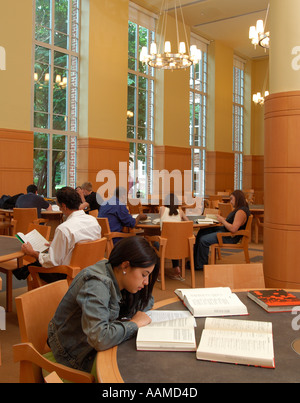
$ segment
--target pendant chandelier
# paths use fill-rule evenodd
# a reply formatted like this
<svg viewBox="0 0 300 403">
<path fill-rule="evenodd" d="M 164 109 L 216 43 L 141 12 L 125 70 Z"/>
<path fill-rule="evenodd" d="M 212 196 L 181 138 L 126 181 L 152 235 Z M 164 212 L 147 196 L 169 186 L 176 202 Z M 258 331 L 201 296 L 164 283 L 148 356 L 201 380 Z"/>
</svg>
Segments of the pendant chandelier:
<svg viewBox="0 0 300 403">
<path fill-rule="evenodd" d="M 249 30 L 249 38 L 256 49 L 257 44 L 258 45 L 266 49 L 269 49 L 270 45 L 270 34 L 269 32 L 265 32 L 265 28 L 269 10 L 269 4 L 268 6 L 265 21 L 261 20 L 257 20 L 256 25 L 257 26 L 251 26 Z"/>
<path fill-rule="evenodd" d="M 175 0 L 174 10 L 175 14 L 175 19 L 177 39 L 177 44 L 172 44 L 172 46 L 170 41 L 166 40 L 168 9 L 168 0 L 163 0 L 162 3 L 160 13 L 160 24 L 157 24 L 157 28 L 155 34 L 155 41 L 150 44 L 150 54 L 147 47 L 143 47 L 140 54 L 140 61 L 147 64 L 152 67 L 160 69 L 176 70 L 177 69 L 188 68 L 193 64 L 197 64 L 201 58 L 201 52 L 195 44 L 190 47 L 190 52 L 187 52 L 188 44 L 188 40 L 181 4 L 180 0 Z M 184 41 L 180 41 L 178 21 L 178 11 L 180 11 L 184 32 Z M 177 53 L 172 53 L 172 47 L 173 49 L 177 47 Z"/>
<path fill-rule="evenodd" d="M 269 95 L 269 91 L 265 91 L 264 96 L 262 96 L 260 92 L 258 92 L 255 94 L 253 94 L 253 102 L 256 104 L 263 105 L 266 97 Z"/>
</svg>

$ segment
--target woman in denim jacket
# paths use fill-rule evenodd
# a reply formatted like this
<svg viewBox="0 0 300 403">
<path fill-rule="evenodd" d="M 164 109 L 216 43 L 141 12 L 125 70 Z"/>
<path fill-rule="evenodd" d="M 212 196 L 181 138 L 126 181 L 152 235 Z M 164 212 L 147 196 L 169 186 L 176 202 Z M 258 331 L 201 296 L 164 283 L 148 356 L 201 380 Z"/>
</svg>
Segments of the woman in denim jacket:
<svg viewBox="0 0 300 403">
<path fill-rule="evenodd" d="M 105 350 L 117 345 L 133 336 L 139 328 L 148 324 L 152 321 L 145 312 L 153 306 L 152 290 L 158 274 L 157 256 L 152 248 L 144 238 L 135 236 L 123 239 L 116 244 L 110 255 L 109 260 L 103 260 L 81 271 L 73 281 L 68 291 L 62 300 L 53 318 L 50 322 L 48 330 L 48 343 L 52 351 L 55 361 L 70 367 L 93 373 L 92 369 L 97 351 Z"/>
</svg>

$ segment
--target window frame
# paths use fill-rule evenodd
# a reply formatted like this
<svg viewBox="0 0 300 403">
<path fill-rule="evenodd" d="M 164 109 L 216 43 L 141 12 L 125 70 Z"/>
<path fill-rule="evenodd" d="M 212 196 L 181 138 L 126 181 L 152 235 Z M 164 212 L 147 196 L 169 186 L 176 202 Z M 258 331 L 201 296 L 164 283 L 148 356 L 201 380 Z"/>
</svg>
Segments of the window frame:
<svg viewBox="0 0 300 403">
<path fill-rule="evenodd" d="M 36 7 L 36 0 L 33 1 L 33 45 L 32 80 L 32 104 L 31 125 L 34 135 L 41 133 L 48 136 L 48 148 L 34 147 L 34 151 L 45 151 L 47 158 L 47 193 L 43 196 L 53 197 L 52 191 L 53 187 L 53 150 L 53 139 L 55 135 L 62 136 L 66 136 L 66 145 L 64 150 L 65 156 L 65 167 L 66 183 L 61 186 L 67 185 L 75 187 L 76 183 L 77 141 L 79 124 L 79 94 L 80 72 L 80 56 L 79 52 L 80 42 L 80 22 L 81 0 L 76 0 L 77 5 L 76 10 L 77 20 L 73 22 L 73 0 L 69 0 L 68 21 L 68 49 L 54 45 L 55 32 L 59 32 L 55 27 L 55 4 L 56 0 L 50 0 L 51 7 L 50 24 L 48 28 L 51 34 L 49 36 L 49 43 L 40 41 L 36 39 L 36 28 L 37 24 Z M 41 112 L 35 109 L 35 77 L 36 49 L 37 45 L 49 51 L 49 60 L 48 109 L 46 113 L 48 117 L 48 123 L 47 128 L 35 127 L 35 114 Z M 66 115 L 54 114 L 53 106 L 54 92 L 54 72 L 56 68 L 65 70 L 68 78 L 66 93 Z M 66 54 L 68 63 L 66 68 L 55 65 L 55 52 Z M 55 116 L 60 116 L 67 120 L 66 125 L 66 130 L 54 129 L 53 124 Z M 73 28 L 74 24 L 77 26 L 75 40 L 75 44 L 76 50 L 72 50 L 74 45 Z M 76 78 L 76 85 L 72 84 L 74 75 Z M 71 64 L 76 60 L 76 68 Z"/>
</svg>

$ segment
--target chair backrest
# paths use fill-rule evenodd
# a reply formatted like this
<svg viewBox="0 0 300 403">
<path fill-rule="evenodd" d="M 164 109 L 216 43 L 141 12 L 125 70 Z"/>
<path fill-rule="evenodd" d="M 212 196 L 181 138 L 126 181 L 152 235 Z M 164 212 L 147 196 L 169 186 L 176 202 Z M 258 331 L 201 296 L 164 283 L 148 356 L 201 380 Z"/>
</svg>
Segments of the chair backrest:
<svg viewBox="0 0 300 403">
<path fill-rule="evenodd" d="M 138 214 L 142 213 L 143 209 L 140 199 L 130 199 L 129 197 L 127 206 L 130 213 L 131 214 Z"/>
<path fill-rule="evenodd" d="M 27 230 L 29 223 L 32 223 L 33 221 L 38 219 L 37 208 L 13 208 L 13 217 L 15 221 L 16 219 L 16 232 L 21 232 L 25 234 Z"/>
<path fill-rule="evenodd" d="M 245 243 L 246 242 L 248 243 L 251 238 L 251 229 L 252 225 L 253 215 L 250 215 L 248 218 L 248 219 L 245 230 L 248 233 L 247 236 L 243 236 L 242 241 L 241 239 L 241 244 Z"/>
<path fill-rule="evenodd" d="M 210 214 L 213 215 L 219 215 L 220 213 L 218 209 L 205 208 L 204 213 L 204 215 Z"/>
<path fill-rule="evenodd" d="M 106 236 L 111 233 L 111 232 L 108 219 L 107 217 L 97 217 L 97 220 L 101 228 L 101 234 L 102 236 Z"/>
<path fill-rule="evenodd" d="M 226 218 L 231 211 L 232 213 L 233 208 L 231 204 L 232 203 L 228 203 L 218 202 L 218 205 L 219 213 L 222 217 Z"/>
<path fill-rule="evenodd" d="M 97 209 L 93 209 L 95 210 L 91 210 L 87 213 L 90 215 L 94 217 L 97 217 L 98 215 L 99 210 Z"/>
<path fill-rule="evenodd" d="M 107 239 L 104 237 L 94 241 L 88 241 L 80 242 L 76 244 L 71 256 L 70 266 L 80 267 L 82 269 L 89 266 L 94 264 L 103 259 L 104 259 Z"/>
<path fill-rule="evenodd" d="M 195 239 L 193 232 L 193 221 L 183 221 L 181 222 L 163 222 L 162 226 L 161 237 L 167 239 L 167 243 L 166 247 L 165 256 L 166 258 L 175 259 L 180 259 L 185 258 L 190 256 L 190 248 L 189 239 Z"/>
<path fill-rule="evenodd" d="M 262 263 L 247 263 L 243 264 L 226 264 L 208 265 L 204 265 L 204 287 L 229 287 L 232 289 L 265 288 L 265 283 L 264 276 L 263 267 Z"/>
<path fill-rule="evenodd" d="M 31 342 L 37 350 L 42 354 L 50 350 L 47 348 L 48 324 L 54 315 L 59 304 L 68 289 L 68 284 L 67 280 L 61 280 L 30 291 L 15 298 L 21 338 L 21 342 Z"/>
<path fill-rule="evenodd" d="M 42 225 L 31 223 L 29 223 L 26 233 L 27 233 L 35 229 L 46 239 L 48 240 L 50 239 L 51 227 L 46 225 Z"/>
</svg>

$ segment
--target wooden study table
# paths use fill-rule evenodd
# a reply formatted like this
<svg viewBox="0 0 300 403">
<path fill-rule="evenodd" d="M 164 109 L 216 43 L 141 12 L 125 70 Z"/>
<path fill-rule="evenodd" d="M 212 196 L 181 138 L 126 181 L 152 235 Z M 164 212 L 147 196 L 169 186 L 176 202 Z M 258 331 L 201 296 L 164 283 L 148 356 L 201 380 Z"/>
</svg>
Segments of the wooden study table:
<svg viewBox="0 0 300 403">
<path fill-rule="evenodd" d="M 299 337 L 299 332 L 292 329 L 292 321 L 295 317 L 291 312 L 271 313 L 267 312 L 253 301 L 248 298 L 245 291 L 235 290 L 238 296 L 248 309 L 249 315 L 243 316 L 231 316 L 227 318 L 243 320 L 267 321 L 273 323 L 273 332 L 275 363 L 275 369 L 197 360 L 195 352 L 174 352 L 136 351 L 135 337 L 109 350 L 97 353 L 97 374 L 99 382 L 110 383 L 164 383 L 182 384 L 189 383 L 266 383 L 300 383 L 300 356 L 292 346 L 293 341 Z M 186 310 L 183 303 L 177 297 L 156 303 L 154 309 Z M 204 325 L 205 318 L 197 318 L 196 341 L 198 346 Z M 300 290 L 293 290 L 293 293 L 300 297 Z"/>
<path fill-rule="evenodd" d="M 12 309 L 12 277 L 13 275 L 11 270 L 5 271 L 1 269 L 1 263 L 16 259 L 18 260 L 18 267 L 22 266 L 22 259 L 24 255 L 21 249 L 21 243 L 16 237 L 12 236 L 8 236 L 0 235 L 0 272 L 6 273 L 6 309 L 9 313 Z"/>
<path fill-rule="evenodd" d="M 154 225 L 153 220 L 158 219 L 160 218 L 159 214 L 153 214 L 149 213 L 151 214 L 147 214 L 148 219 L 145 221 L 140 221 L 136 228 L 141 229 L 143 230 L 145 235 L 160 235 L 161 232 L 160 223 Z M 202 228 L 206 228 L 208 227 L 220 225 L 221 224 L 199 224 L 194 221 L 204 216 L 186 216 L 189 220 L 193 221 L 193 226 L 194 230 L 199 230 Z"/>
</svg>

